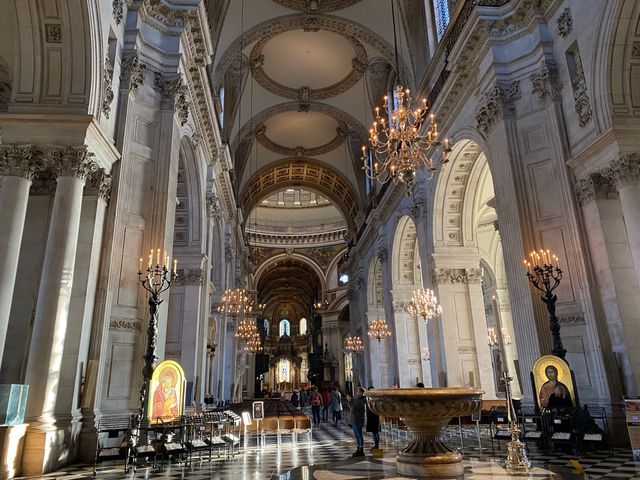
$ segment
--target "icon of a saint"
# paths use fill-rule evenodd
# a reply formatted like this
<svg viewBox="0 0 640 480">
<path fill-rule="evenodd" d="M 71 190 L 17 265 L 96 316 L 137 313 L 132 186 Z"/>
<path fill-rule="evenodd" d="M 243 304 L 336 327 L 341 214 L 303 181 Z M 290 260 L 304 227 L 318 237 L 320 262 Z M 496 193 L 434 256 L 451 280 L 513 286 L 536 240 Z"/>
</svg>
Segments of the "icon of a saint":
<svg viewBox="0 0 640 480">
<path fill-rule="evenodd" d="M 547 365 L 545 368 L 545 375 L 548 379 L 540 388 L 539 396 L 540 406 L 547 409 L 572 407 L 573 403 L 571 397 L 568 387 L 563 383 L 558 380 L 558 369 L 553 365 Z"/>
</svg>

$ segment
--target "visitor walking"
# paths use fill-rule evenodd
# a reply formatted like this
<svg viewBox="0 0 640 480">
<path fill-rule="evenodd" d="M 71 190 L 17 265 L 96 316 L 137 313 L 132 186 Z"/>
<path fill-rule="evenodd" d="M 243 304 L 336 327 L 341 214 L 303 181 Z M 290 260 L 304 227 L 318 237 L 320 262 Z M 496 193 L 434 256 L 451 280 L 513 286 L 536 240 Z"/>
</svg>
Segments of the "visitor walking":
<svg viewBox="0 0 640 480">
<path fill-rule="evenodd" d="M 380 436 L 380 420 L 379 416 L 372 411 L 367 404 L 366 413 L 366 431 L 372 434 L 373 438 L 374 445 L 371 450 L 379 448 Z M 369 386 L 368 390 L 372 390 L 374 388 Z"/>
<path fill-rule="evenodd" d="M 363 395 L 365 391 L 362 387 L 358 387 L 355 396 L 350 402 L 350 421 L 356 442 L 356 451 L 351 455 L 354 457 L 358 457 L 365 456 L 363 449 L 364 443 L 363 432 L 363 428 L 365 424 L 366 398 Z"/>
<path fill-rule="evenodd" d="M 299 400 L 298 395 L 296 391 L 294 391 L 291 397 L 291 399 L 290 401 L 292 405 L 295 409 L 298 409 L 299 405 Z"/>
<path fill-rule="evenodd" d="M 330 396 L 328 388 L 323 388 L 321 393 L 323 402 L 323 406 L 322 419 L 325 422 L 329 421 L 328 420 L 328 413 L 330 400 Z"/>
<path fill-rule="evenodd" d="M 334 425 L 336 428 L 341 418 L 343 408 L 342 405 L 342 397 L 337 387 L 333 387 L 330 397 L 330 406 L 329 410 L 331 411 Z"/>
<path fill-rule="evenodd" d="M 311 402 L 313 421 L 314 426 L 319 426 L 320 422 L 320 413 L 322 405 L 322 398 L 321 394 L 317 391 L 317 387 L 313 387 L 311 395 Z"/>
</svg>

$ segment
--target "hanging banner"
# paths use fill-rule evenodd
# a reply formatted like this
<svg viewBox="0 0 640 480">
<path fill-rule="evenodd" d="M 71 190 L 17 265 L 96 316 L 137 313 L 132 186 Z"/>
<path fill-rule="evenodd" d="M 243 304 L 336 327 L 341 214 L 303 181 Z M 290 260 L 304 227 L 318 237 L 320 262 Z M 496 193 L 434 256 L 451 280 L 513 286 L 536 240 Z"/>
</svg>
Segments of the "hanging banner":
<svg viewBox="0 0 640 480">
<path fill-rule="evenodd" d="M 185 378 L 183 370 L 176 361 L 166 360 L 157 365 L 153 372 L 152 378 L 150 384 L 150 389 L 148 403 L 147 416 L 150 424 L 162 422 L 167 423 L 178 419 L 182 416 L 183 412 L 185 397 Z"/>
</svg>

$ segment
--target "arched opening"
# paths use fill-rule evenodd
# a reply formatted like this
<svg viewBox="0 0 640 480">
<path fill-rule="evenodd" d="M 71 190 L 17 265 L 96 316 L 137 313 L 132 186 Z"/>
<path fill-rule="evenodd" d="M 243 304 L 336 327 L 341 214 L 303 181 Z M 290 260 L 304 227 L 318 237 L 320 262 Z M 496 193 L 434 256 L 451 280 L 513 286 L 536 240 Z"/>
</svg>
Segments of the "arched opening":
<svg viewBox="0 0 640 480">
<path fill-rule="evenodd" d="M 286 336 L 290 336 L 290 322 L 286 319 L 281 319 L 279 323 L 279 336 L 282 337 Z"/>
<path fill-rule="evenodd" d="M 393 241 L 392 266 L 392 292 L 394 303 L 395 338 L 399 366 L 398 373 L 399 387 L 410 387 L 420 383 L 431 385 L 430 367 L 422 357 L 422 348 L 428 348 L 428 343 L 426 325 L 423 319 L 410 317 L 404 309 L 405 305 L 410 302 L 414 291 L 422 288 L 421 261 L 418 251 L 418 243 L 416 225 L 410 217 L 404 216 L 398 221 Z"/>
<path fill-rule="evenodd" d="M 390 381 L 389 340 L 385 339 L 378 341 L 367 336 L 369 347 L 367 350 L 369 357 L 369 386 L 373 386 L 376 388 L 387 388 L 391 385 Z M 380 319 L 385 319 L 385 314 L 383 300 L 383 277 L 381 261 L 378 256 L 374 256 L 370 263 L 367 284 L 367 317 L 369 325 L 373 320 Z"/>
<path fill-rule="evenodd" d="M 307 320 L 306 318 L 302 317 L 299 322 L 298 333 L 300 335 L 306 335 L 308 331 L 308 327 Z"/>
<path fill-rule="evenodd" d="M 443 213 L 434 217 L 434 238 L 435 280 L 443 310 L 442 317 L 442 337 L 447 385 L 481 386 L 490 397 L 494 392 L 502 395 L 504 388 L 499 380 L 502 370 L 517 373 L 517 353 L 515 345 L 497 213 L 493 180 L 487 158 L 475 142 L 461 139 L 453 148 L 449 168 L 439 177 L 436 189 L 434 209 Z M 519 378 L 512 383 L 514 394 L 520 395 Z"/>
</svg>

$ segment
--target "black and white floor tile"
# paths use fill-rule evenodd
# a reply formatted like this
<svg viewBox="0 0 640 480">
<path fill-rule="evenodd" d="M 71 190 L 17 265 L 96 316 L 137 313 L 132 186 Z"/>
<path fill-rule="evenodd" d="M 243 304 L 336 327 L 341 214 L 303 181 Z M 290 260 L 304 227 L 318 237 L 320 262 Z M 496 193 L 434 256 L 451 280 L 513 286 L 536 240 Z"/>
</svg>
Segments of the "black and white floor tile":
<svg viewBox="0 0 640 480">
<path fill-rule="evenodd" d="M 232 458 L 195 459 L 191 464 L 171 464 L 162 469 L 155 467 L 141 467 L 134 473 L 124 474 L 122 463 L 106 463 L 99 466 L 97 476 L 98 480 L 133 479 L 164 480 L 242 479 L 255 480 L 320 480 L 401 479 L 395 468 L 395 453 L 397 445 L 383 441 L 384 459 L 375 459 L 368 455 L 364 458 L 352 458 L 351 454 L 354 449 L 353 435 L 345 423 L 336 428 L 332 424 L 323 423 L 314 430 L 311 444 L 306 435 L 300 436 L 294 444 L 289 436 L 283 436 L 279 447 L 275 437 L 268 437 L 265 447 L 256 447 L 256 439 L 252 438 L 248 449 Z M 613 449 L 609 451 L 594 451 L 581 456 L 559 452 L 543 452 L 530 445 L 530 456 L 535 468 L 523 478 L 538 479 L 548 478 L 563 479 L 599 479 L 603 480 L 640 479 L 640 462 L 632 462 L 630 449 Z M 482 451 L 478 447 L 478 441 L 475 429 L 462 430 L 465 460 L 465 478 L 474 480 L 487 479 L 506 480 L 513 478 L 500 466 L 504 459 L 505 443 L 491 445 L 485 435 L 481 437 Z M 93 479 L 92 466 L 73 466 L 64 470 L 45 475 L 42 479 Z M 460 431 L 455 428 L 450 430 L 449 443 L 460 448 Z M 576 471 L 570 460 L 577 460 L 584 472 Z M 366 442 L 365 451 L 372 443 Z M 401 438 L 397 443 L 404 443 Z"/>
</svg>

